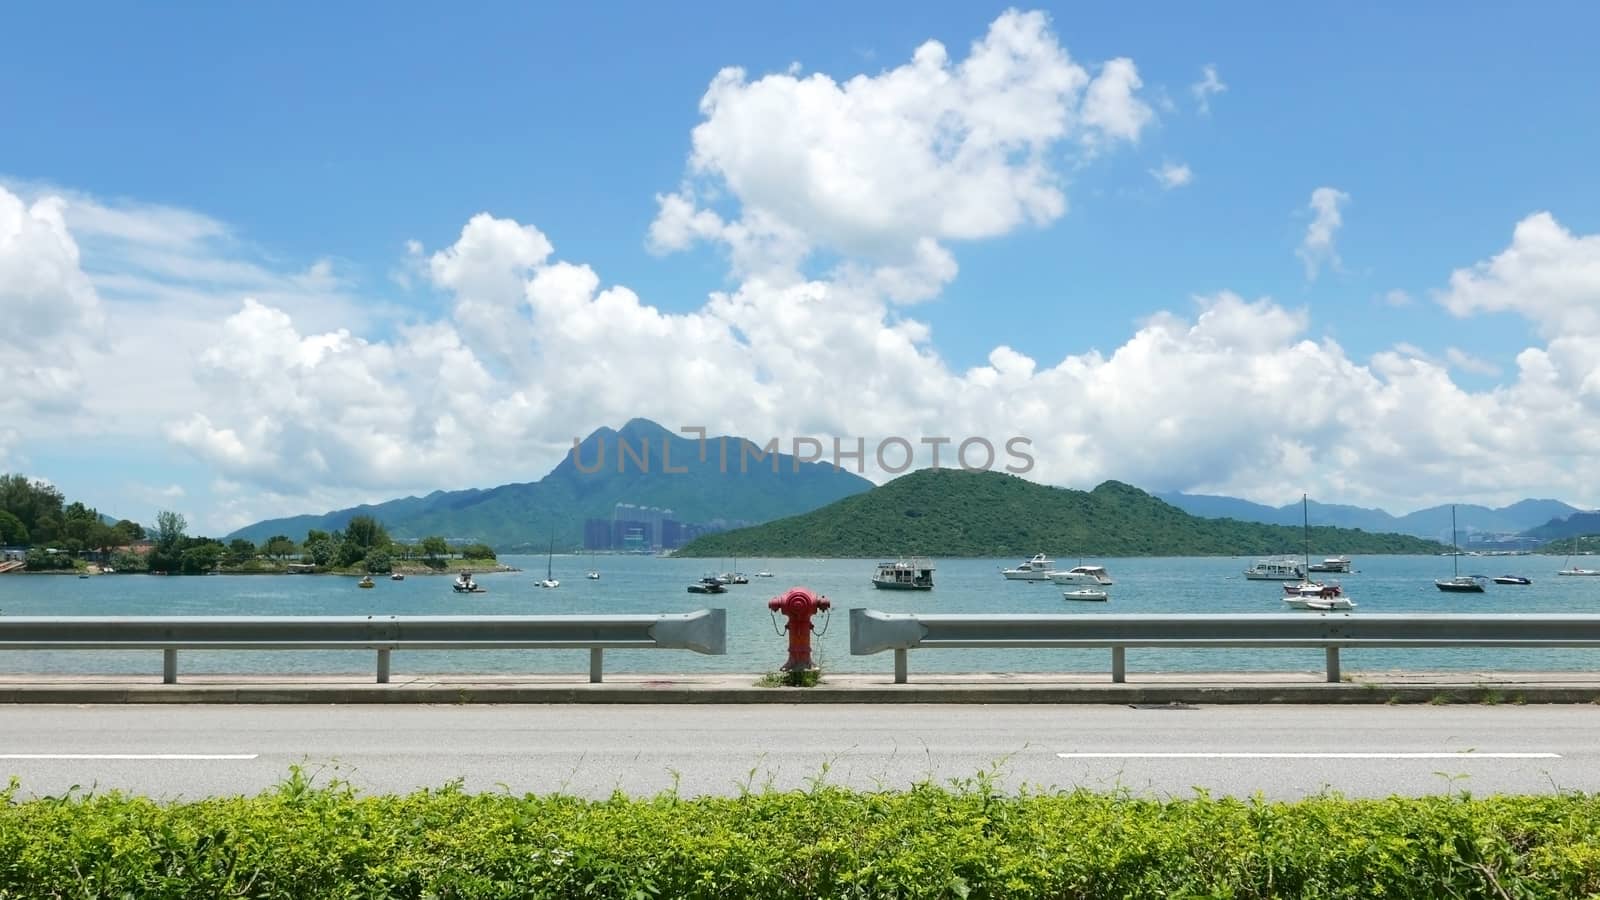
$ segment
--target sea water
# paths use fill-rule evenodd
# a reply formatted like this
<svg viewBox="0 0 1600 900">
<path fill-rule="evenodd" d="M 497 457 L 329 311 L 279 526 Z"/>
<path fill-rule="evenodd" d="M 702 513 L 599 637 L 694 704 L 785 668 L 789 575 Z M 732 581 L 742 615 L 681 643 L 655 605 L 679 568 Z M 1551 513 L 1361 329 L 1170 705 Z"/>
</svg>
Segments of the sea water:
<svg viewBox="0 0 1600 900">
<path fill-rule="evenodd" d="M 355 578 L 323 575 L 95 576 L 0 575 L 0 615 L 483 615 L 673 613 L 718 606 L 727 609 L 727 656 L 706 656 L 686 651 L 607 650 L 605 671 L 660 673 L 753 673 L 777 670 L 787 655 L 783 618 L 770 613 L 766 602 L 792 587 L 805 587 L 829 597 L 834 610 L 817 618 L 814 658 L 826 672 L 890 672 L 893 654 L 849 655 L 849 608 L 926 613 L 1284 613 L 1281 583 L 1245 580 L 1249 557 L 1081 559 L 1107 567 L 1115 582 L 1105 603 L 1062 600 L 1062 587 L 1047 583 L 1007 581 L 998 572 L 1020 559 L 936 559 L 935 589 L 928 592 L 879 591 L 869 584 L 878 559 L 741 559 L 738 564 L 751 581 L 717 595 L 688 594 L 687 584 L 732 567 L 732 561 L 620 556 L 555 556 L 556 589 L 541 589 L 545 557 L 506 557 L 502 561 L 525 571 L 475 575 L 488 593 L 462 595 L 450 590 L 451 575 L 411 575 L 400 582 L 379 575 L 375 589 L 357 589 Z M 1377 613 L 1600 613 L 1600 577 L 1557 577 L 1561 557 L 1460 557 L 1461 574 L 1522 574 L 1534 580 L 1530 586 L 1490 585 L 1484 594 L 1441 593 L 1432 581 L 1452 575 L 1451 558 L 1433 556 L 1356 556 L 1354 573 L 1330 575 L 1359 606 L 1350 616 Z M 1444 649 L 1344 650 L 1345 671 L 1411 670 L 1600 671 L 1600 653 L 1590 650 Z M 478 651 L 397 651 L 392 655 L 395 681 L 409 674 L 587 672 L 587 651 L 482 650 Z M 1108 672 L 1109 650 L 914 650 L 909 661 L 913 672 Z M 371 651 L 185 651 L 179 655 L 181 673 L 366 673 L 375 667 Z M 1321 650 L 1176 650 L 1129 648 L 1129 671 L 1320 671 Z M 155 651 L 0 651 L 0 673 L 159 673 L 161 655 Z M 1057 557 L 1058 568 L 1077 565 L 1078 557 Z M 602 572 L 599 581 L 584 577 L 591 567 Z M 754 577 L 763 568 L 775 577 Z"/>
</svg>

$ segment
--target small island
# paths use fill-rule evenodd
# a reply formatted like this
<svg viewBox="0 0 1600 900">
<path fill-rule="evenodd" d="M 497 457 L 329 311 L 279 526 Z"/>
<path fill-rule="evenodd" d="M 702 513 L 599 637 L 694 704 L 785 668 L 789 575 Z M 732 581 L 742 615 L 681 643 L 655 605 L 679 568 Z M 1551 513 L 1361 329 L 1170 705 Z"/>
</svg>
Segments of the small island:
<svg viewBox="0 0 1600 900">
<path fill-rule="evenodd" d="M 801 557 L 874 558 L 913 553 L 925 556 L 987 558 L 1025 556 L 1044 550 L 1091 557 L 1301 554 L 1307 539 L 1303 528 L 1195 517 L 1128 484 L 1109 480 L 1088 492 L 1047 486 L 1004 473 L 925 468 L 805 514 L 750 527 L 702 536 L 675 553 L 677 557 Z M 1312 554 L 1435 554 L 1447 549 L 1439 542 L 1398 534 L 1376 534 L 1357 529 L 1316 526 L 1309 528 Z"/>
</svg>

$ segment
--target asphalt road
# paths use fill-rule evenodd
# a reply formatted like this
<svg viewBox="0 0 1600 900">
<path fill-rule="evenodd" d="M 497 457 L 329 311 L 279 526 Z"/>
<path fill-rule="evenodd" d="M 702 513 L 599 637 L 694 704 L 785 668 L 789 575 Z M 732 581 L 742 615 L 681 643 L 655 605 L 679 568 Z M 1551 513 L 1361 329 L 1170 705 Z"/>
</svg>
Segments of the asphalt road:
<svg viewBox="0 0 1600 900">
<path fill-rule="evenodd" d="M 1592 706 L 1235 706 L 1139 709 L 1122 706 L 934 705 L 572 705 L 551 706 L 15 706 L 0 708 L 0 777 L 18 775 L 24 796 L 60 794 L 73 786 L 100 791 L 116 788 L 164 799 L 257 793 L 282 780 L 297 763 L 320 779 L 343 778 L 367 793 L 404 792 L 462 778 L 468 790 L 639 796 L 676 788 L 683 795 L 734 794 L 745 788 L 801 789 L 819 782 L 872 789 L 995 774 L 1003 785 L 1128 791 L 1145 796 L 1187 796 L 1200 787 L 1217 794 L 1296 798 L 1328 790 L 1352 796 L 1600 791 L 1600 710 Z"/>
</svg>

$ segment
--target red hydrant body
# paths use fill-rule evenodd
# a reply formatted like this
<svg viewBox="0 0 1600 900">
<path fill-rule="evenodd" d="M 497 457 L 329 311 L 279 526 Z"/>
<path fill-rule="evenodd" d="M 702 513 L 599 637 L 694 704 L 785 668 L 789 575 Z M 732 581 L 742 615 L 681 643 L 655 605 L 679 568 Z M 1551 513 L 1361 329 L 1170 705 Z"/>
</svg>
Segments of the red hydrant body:
<svg viewBox="0 0 1600 900">
<path fill-rule="evenodd" d="M 811 637 L 814 627 L 811 620 L 815 613 L 831 609 L 831 603 L 825 596 L 817 595 L 804 588 L 792 588 L 781 596 L 771 599 L 768 604 L 770 610 L 783 613 L 788 622 L 786 628 L 789 637 L 787 662 L 782 666 L 782 671 L 810 670 L 816 668 L 811 656 Z"/>
</svg>

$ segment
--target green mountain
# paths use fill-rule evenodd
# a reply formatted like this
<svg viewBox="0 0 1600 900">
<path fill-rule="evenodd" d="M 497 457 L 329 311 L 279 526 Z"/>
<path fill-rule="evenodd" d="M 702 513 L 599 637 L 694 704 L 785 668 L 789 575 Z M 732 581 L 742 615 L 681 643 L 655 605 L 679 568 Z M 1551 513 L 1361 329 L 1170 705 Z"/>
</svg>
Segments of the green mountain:
<svg viewBox="0 0 1600 900">
<path fill-rule="evenodd" d="M 543 549 L 552 535 L 560 548 L 582 543 L 584 519 L 610 519 L 618 502 L 671 509 L 679 522 L 724 525 L 756 523 L 798 514 L 870 488 L 870 481 L 826 463 L 798 463 L 790 455 L 762 455 L 758 446 L 739 437 L 708 437 L 704 444 L 644 419 L 632 419 L 619 430 L 603 427 L 590 435 L 542 480 L 490 488 L 443 492 L 323 513 L 256 522 L 227 536 L 260 541 L 279 533 L 301 540 L 309 529 L 342 529 L 354 515 L 372 515 L 384 523 L 392 536 L 403 541 L 437 534 L 451 540 L 486 542 L 500 551 Z"/>
<path fill-rule="evenodd" d="M 763 525 L 703 536 L 678 551 L 679 556 L 722 557 L 886 557 L 908 554 L 949 557 L 1006 557 L 1044 552 L 1078 556 L 1139 556 L 1300 554 L 1305 546 L 1302 527 L 1198 518 L 1124 483 L 1108 481 L 1088 492 L 1044 486 L 1004 473 L 925 468 L 811 512 Z M 1312 554 L 1436 553 L 1446 548 L 1435 542 L 1410 536 L 1314 526 L 1309 534 Z"/>
</svg>

